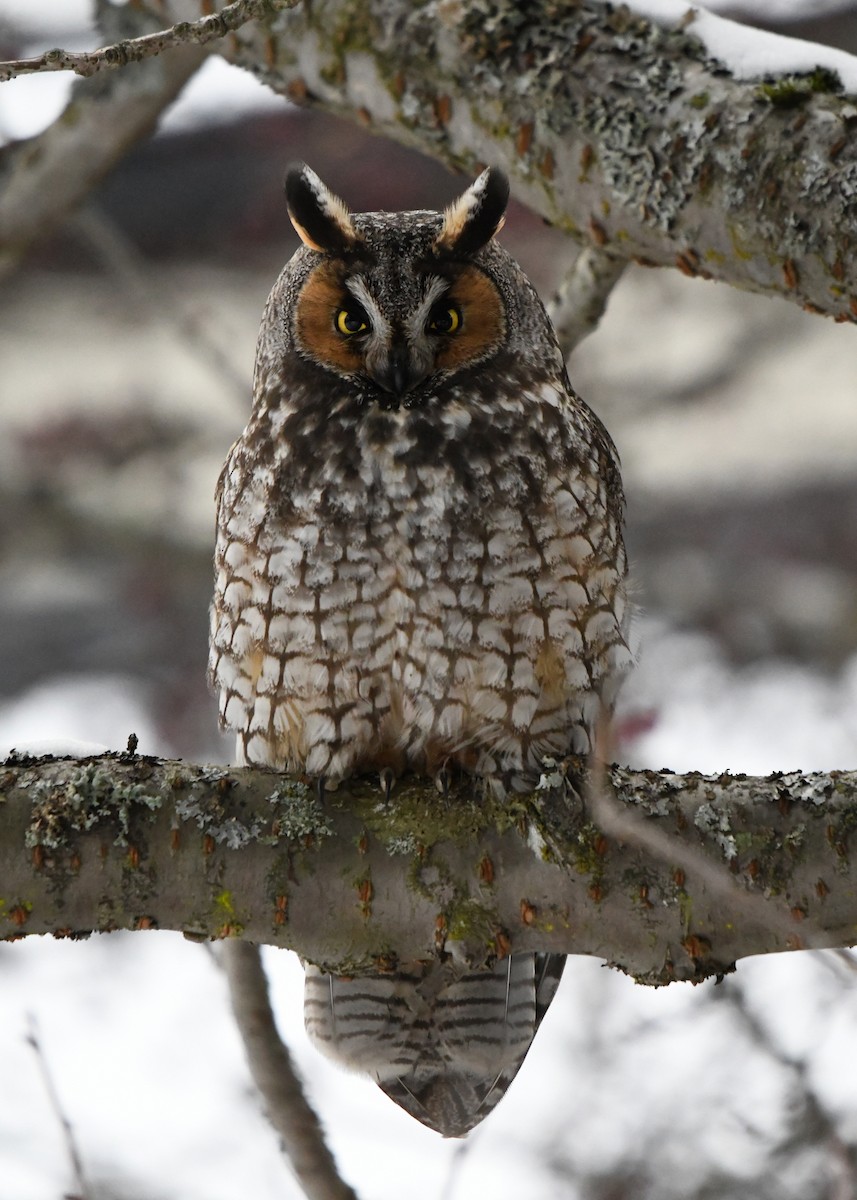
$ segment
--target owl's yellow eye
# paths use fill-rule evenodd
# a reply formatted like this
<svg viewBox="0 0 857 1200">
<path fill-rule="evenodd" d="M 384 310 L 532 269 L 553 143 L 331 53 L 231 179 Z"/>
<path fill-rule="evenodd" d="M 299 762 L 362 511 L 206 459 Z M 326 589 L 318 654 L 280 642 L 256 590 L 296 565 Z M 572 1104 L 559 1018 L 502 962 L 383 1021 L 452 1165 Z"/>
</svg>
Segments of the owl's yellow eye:
<svg viewBox="0 0 857 1200">
<path fill-rule="evenodd" d="M 443 335 L 456 332 L 461 325 L 461 315 L 457 306 L 440 306 L 432 311 L 429 317 L 427 328 L 430 333 Z"/>
<path fill-rule="evenodd" d="M 368 322 L 366 315 L 361 309 L 355 308 L 340 309 L 337 314 L 335 322 L 336 328 L 341 334 L 347 337 L 353 336 L 367 330 Z"/>
</svg>

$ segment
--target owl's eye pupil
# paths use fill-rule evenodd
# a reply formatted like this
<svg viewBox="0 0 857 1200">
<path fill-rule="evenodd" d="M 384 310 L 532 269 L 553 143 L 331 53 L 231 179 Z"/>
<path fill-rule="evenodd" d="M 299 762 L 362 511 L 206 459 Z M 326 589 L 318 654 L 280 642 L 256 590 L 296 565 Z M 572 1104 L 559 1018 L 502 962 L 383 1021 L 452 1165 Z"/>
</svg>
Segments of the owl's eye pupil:
<svg viewBox="0 0 857 1200">
<path fill-rule="evenodd" d="M 428 331 L 434 334 L 448 334 L 453 333 L 459 328 L 461 321 L 460 309 L 453 305 L 444 305 L 432 310 L 428 322 Z"/>
<path fill-rule="evenodd" d="M 368 320 L 365 313 L 360 309 L 354 308 L 344 309 L 339 310 L 336 317 L 335 324 L 338 331 L 345 336 L 351 336 L 365 331 L 368 327 Z"/>
</svg>

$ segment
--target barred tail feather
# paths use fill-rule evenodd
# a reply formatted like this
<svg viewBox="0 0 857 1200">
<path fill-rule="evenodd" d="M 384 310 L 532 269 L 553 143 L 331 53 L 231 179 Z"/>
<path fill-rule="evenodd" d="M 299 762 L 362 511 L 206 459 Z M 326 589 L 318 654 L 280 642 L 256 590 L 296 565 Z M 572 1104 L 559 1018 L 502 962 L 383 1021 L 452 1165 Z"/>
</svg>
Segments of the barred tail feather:
<svg viewBox="0 0 857 1200">
<path fill-rule="evenodd" d="M 518 1071 L 558 985 L 565 961 L 563 956 L 519 954 L 500 961 L 493 970 L 457 974 L 449 964 L 414 963 L 411 970 L 384 976 L 345 978 L 327 975 L 310 966 L 306 967 L 305 1018 L 308 1033 L 320 1050 L 344 1065 L 369 1073 L 392 1099 L 422 1123 L 447 1137 L 463 1137 L 495 1107 Z"/>
</svg>

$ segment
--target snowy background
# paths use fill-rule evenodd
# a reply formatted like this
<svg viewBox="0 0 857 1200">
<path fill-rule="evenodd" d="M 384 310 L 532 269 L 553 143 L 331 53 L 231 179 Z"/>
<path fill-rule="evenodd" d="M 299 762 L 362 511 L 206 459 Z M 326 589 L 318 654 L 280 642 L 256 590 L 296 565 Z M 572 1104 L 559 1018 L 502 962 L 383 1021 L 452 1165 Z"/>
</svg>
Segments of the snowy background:
<svg viewBox="0 0 857 1200">
<path fill-rule="evenodd" d="M 268 288 L 292 247 L 279 185 L 285 161 L 304 156 L 358 208 L 442 206 L 461 186 L 437 168 L 314 114 L 299 114 L 240 72 L 212 59 L 166 116 L 156 141 L 132 153 L 83 212 L 2 285 L 0 304 L 0 749 L 72 737 L 118 749 L 136 731 L 141 752 L 228 761 L 203 681 L 215 480 L 227 448 L 246 418 L 256 328 Z M 617 289 L 602 327 L 573 357 L 572 380 L 609 426 L 623 457 L 637 602 L 640 667 L 626 690 L 620 716 L 623 759 L 644 766 L 752 772 L 857 767 L 857 330 L 808 316 L 787 305 L 670 274 L 632 269 Z M 308 1047 L 300 1019 L 301 971 L 292 954 L 267 953 L 275 1006 L 346 1177 L 366 1200 L 460 1200 L 482 1194 L 535 1200 L 750 1196 L 855 1197 L 857 975 L 830 953 L 745 961 L 723 985 L 644 990 L 594 960 L 574 959 L 518 1080 L 496 1112 L 465 1144 L 445 1143 L 400 1112 L 375 1087 L 332 1068 Z M 0 1200 L 58 1200 L 74 1186 L 66 1147 L 29 1034 L 33 1027 L 82 1156 L 93 1200 L 220 1200 L 298 1197 L 251 1086 L 213 950 L 163 932 L 67 943 L 35 939 L 0 947 Z M 0 0 L 0 39 L 9 54 L 96 45 L 86 0 Z M 0 85 L 0 138 L 29 137 L 60 113 L 71 81 L 56 74 Z M 857 47 L 849 4 L 710 5 L 814 38 L 833 29 L 838 46 Z M 502 236 L 547 297 L 574 248 L 519 209 Z"/>
</svg>

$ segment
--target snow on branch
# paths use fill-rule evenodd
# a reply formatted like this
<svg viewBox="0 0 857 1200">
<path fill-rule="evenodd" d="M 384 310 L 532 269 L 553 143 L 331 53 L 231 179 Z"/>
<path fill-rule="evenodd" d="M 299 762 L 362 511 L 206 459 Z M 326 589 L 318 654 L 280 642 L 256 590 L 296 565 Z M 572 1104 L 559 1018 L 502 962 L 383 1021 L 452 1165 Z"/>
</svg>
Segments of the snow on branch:
<svg viewBox="0 0 857 1200">
<path fill-rule="evenodd" d="M 89 77 L 107 68 L 117 68 L 152 57 L 180 45 L 192 44 L 201 45 L 224 37 L 249 22 L 295 5 L 300 0 L 235 0 L 219 12 L 207 15 L 196 21 L 181 21 L 168 28 L 138 37 L 126 39 L 91 52 L 70 52 L 60 49 L 52 49 L 35 58 L 0 62 L 0 83 L 21 75 L 57 71 L 71 71 L 80 76 Z"/>
<path fill-rule="evenodd" d="M 741 957 L 767 952 L 854 944 L 857 923 L 857 889 L 850 857 L 857 820 L 857 773 L 701 776 L 611 768 L 595 773 L 577 763 L 544 776 L 540 789 L 501 806 L 476 798 L 468 788 L 441 798 L 429 782 L 407 778 L 386 801 L 377 782 L 359 782 L 321 800 L 310 785 L 270 770 L 202 767 L 126 753 L 78 760 L 13 758 L 0 768 L 0 935 L 11 940 L 34 932 L 76 937 L 94 930 L 168 928 L 198 939 L 235 937 L 294 949 L 304 957 L 336 972 L 384 971 L 397 962 L 447 953 L 474 967 L 514 951 L 539 950 L 596 955 L 651 984 L 723 974 Z"/>
</svg>

